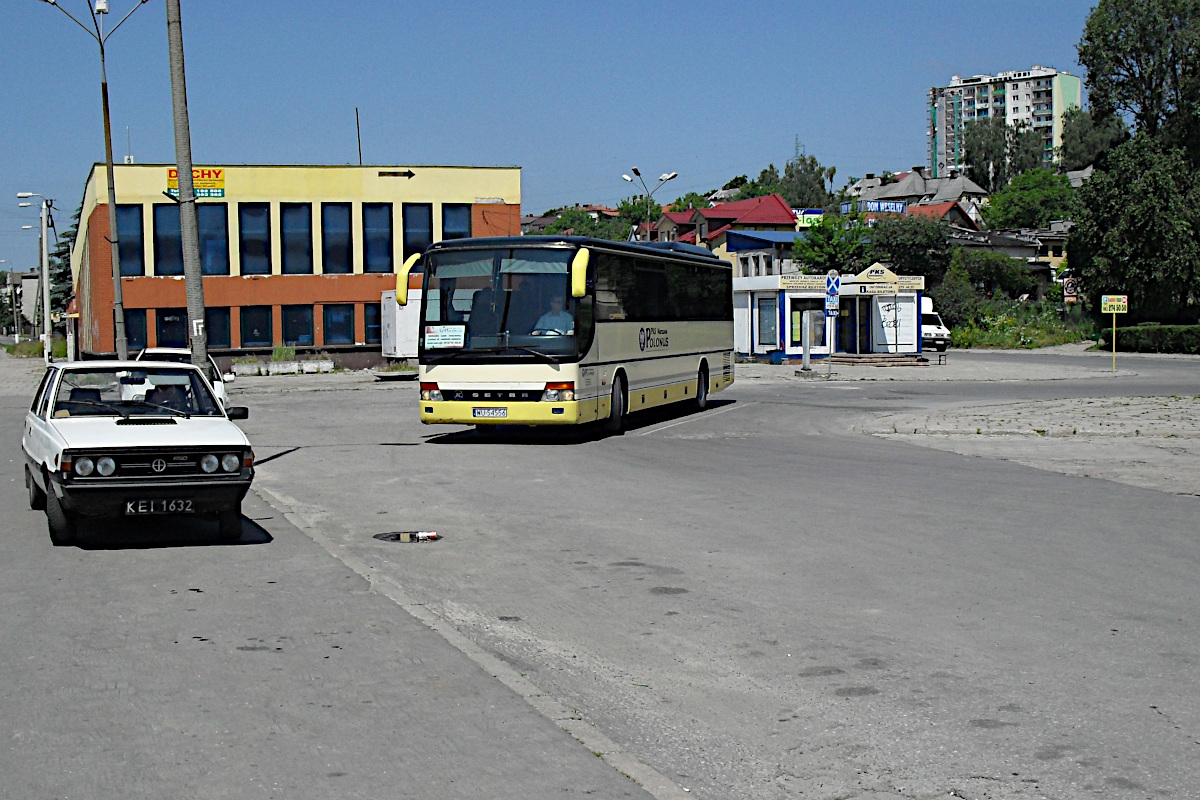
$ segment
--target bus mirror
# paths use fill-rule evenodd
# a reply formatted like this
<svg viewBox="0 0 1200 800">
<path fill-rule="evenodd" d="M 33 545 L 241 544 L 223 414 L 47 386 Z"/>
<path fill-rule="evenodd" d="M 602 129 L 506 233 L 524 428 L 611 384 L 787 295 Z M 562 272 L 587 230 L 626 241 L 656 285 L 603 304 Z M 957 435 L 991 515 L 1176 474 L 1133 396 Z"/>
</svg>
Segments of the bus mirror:
<svg viewBox="0 0 1200 800">
<path fill-rule="evenodd" d="M 590 259 L 590 251 L 586 248 L 581 248 L 574 257 L 571 263 L 571 293 L 573 298 L 583 298 L 586 294 L 587 267 Z"/>
<path fill-rule="evenodd" d="M 413 253 L 403 264 L 401 270 L 397 273 L 396 282 L 396 301 L 398 305 L 403 306 L 407 305 L 408 291 L 408 278 L 411 271 L 421 257 L 421 253 Z"/>
</svg>

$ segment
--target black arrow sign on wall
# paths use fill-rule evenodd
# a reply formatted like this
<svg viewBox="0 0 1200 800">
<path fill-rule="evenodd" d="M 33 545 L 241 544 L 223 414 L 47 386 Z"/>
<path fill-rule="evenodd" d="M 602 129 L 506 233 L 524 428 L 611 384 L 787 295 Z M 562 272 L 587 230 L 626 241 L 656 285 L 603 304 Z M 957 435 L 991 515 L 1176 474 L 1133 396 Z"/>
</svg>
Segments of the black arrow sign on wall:
<svg viewBox="0 0 1200 800">
<path fill-rule="evenodd" d="M 378 174 L 379 177 L 404 177 L 410 179 L 415 177 L 415 173 L 410 170 L 405 170 L 403 171 L 380 171 Z"/>
</svg>

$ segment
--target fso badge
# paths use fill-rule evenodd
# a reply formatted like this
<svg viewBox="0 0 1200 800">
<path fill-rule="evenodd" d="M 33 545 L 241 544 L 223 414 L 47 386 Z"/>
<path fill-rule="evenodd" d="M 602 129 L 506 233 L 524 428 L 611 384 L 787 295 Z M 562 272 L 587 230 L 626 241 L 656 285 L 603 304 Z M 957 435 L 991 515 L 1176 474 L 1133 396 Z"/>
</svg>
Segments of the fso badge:
<svg viewBox="0 0 1200 800">
<path fill-rule="evenodd" d="M 663 328 L 643 327 L 639 333 L 639 344 L 641 351 L 665 348 L 669 346 L 668 330 Z"/>
</svg>

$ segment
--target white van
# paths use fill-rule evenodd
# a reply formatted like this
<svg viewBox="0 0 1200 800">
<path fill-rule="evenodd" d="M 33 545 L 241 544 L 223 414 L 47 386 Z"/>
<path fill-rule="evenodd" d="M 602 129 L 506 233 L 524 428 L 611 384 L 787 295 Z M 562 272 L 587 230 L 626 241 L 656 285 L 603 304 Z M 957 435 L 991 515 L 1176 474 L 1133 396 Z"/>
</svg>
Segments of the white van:
<svg viewBox="0 0 1200 800">
<path fill-rule="evenodd" d="M 950 331 L 943 323 L 939 315 L 934 311 L 932 298 L 922 295 L 921 302 L 921 324 L 922 350 L 930 349 L 942 352 L 948 349 L 951 343 Z"/>
</svg>

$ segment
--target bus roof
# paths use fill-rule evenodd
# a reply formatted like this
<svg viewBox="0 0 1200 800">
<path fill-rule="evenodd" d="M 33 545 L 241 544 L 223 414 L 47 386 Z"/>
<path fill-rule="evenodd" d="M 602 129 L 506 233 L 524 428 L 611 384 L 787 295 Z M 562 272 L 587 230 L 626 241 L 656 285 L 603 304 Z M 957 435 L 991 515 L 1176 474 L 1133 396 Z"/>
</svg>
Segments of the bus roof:
<svg viewBox="0 0 1200 800">
<path fill-rule="evenodd" d="M 732 268 L 730 264 L 703 247 L 677 242 L 653 242 L 649 243 L 617 241 L 575 236 L 533 235 L 529 236 L 485 237 L 448 240 L 434 243 L 426 252 L 461 249 L 530 247 L 564 245 L 613 250 L 634 254 L 684 257 L 694 260 L 704 260 L 712 266 L 722 266 Z"/>
</svg>

